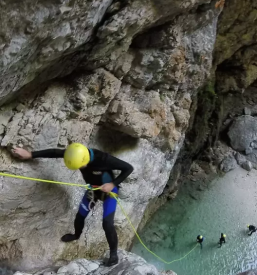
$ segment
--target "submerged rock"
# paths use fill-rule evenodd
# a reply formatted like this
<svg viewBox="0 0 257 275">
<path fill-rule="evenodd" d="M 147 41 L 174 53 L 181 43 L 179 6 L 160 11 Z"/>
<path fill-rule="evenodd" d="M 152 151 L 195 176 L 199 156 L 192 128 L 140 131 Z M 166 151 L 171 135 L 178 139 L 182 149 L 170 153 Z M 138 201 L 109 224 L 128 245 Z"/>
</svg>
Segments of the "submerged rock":
<svg viewBox="0 0 257 275">
<path fill-rule="evenodd" d="M 163 275 L 178 275 L 176 273 L 170 270 L 168 271 L 164 271 L 159 274 Z"/>
<path fill-rule="evenodd" d="M 248 271 L 238 274 L 239 275 L 257 275 L 257 269 Z"/>
</svg>

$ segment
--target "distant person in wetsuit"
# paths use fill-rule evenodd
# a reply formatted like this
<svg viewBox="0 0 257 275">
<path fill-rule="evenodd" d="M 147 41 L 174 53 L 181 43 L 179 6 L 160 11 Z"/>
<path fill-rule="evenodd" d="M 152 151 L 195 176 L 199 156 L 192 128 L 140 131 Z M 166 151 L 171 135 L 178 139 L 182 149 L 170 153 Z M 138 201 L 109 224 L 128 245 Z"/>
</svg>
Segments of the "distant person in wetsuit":
<svg viewBox="0 0 257 275">
<path fill-rule="evenodd" d="M 219 248 L 221 248 L 222 244 L 227 242 L 226 241 L 226 239 L 225 241 L 226 235 L 222 233 L 221 232 L 221 236 L 218 244 L 220 245 Z"/>
<path fill-rule="evenodd" d="M 102 224 L 110 250 L 110 257 L 106 265 L 111 266 L 118 263 L 118 257 L 117 253 L 118 245 L 118 240 L 116 230 L 114 226 L 114 217 L 117 203 L 116 199 L 108 195 L 109 191 L 118 194 L 119 184 L 127 178 L 133 172 L 133 167 L 128 163 L 101 151 L 94 149 L 90 149 L 79 143 L 73 143 L 65 149 L 50 149 L 34 152 L 30 152 L 21 148 L 16 148 L 11 152 L 17 157 L 24 160 L 38 158 L 63 158 L 66 166 L 72 170 L 80 170 L 86 183 L 93 185 L 99 186 L 102 190 L 92 191 L 86 191 L 80 205 L 74 221 L 75 234 L 66 234 L 60 239 L 64 242 L 70 242 L 79 239 L 84 227 L 84 223 L 85 219 L 98 200 L 103 200 L 103 220 Z M 117 177 L 114 177 L 113 170 L 121 171 Z"/>
<path fill-rule="evenodd" d="M 202 244 L 204 240 L 204 237 L 202 235 L 198 235 L 197 237 L 197 241 L 200 245 L 202 250 Z"/>
<path fill-rule="evenodd" d="M 247 226 L 249 230 L 249 231 L 248 235 L 251 236 L 252 234 L 253 233 L 257 231 L 257 228 L 253 225 L 247 225 Z"/>
</svg>

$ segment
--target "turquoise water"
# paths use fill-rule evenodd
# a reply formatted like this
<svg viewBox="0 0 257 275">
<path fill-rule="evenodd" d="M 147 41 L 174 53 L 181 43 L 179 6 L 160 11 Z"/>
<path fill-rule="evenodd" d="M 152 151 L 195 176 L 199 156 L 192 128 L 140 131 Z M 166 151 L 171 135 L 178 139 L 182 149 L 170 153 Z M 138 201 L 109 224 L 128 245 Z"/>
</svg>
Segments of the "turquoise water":
<svg viewBox="0 0 257 275">
<path fill-rule="evenodd" d="M 250 238 L 247 234 L 247 224 L 252 224 L 257 225 L 257 217 L 256 213 L 257 199 L 257 171 L 255 170 L 248 172 L 240 168 L 228 173 L 223 177 L 210 182 L 204 190 L 198 187 L 200 183 L 194 182 L 186 183 L 180 190 L 178 195 L 175 200 L 169 202 L 157 211 L 151 220 L 140 234 L 144 242 L 157 254 L 166 260 L 169 261 L 179 258 L 188 253 L 195 245 L 197 235 L 202 234 L 205 238 L 202 251 L 199 246 L 183 260 L 169 265 L 163 264 L 146 251 L 136 240 L 131 251 L 141 256 L 154 265 L 160 270 L 173 270 L 179 275 L 233 275 L 253 268 L 257 268 L 257 233 L 254 233 Z M 218 249 L 218 243 L 221 232 L 227 235 L 226 244 Z M 194 198 L 191 197 L 192 193 Z"/>
</svg>

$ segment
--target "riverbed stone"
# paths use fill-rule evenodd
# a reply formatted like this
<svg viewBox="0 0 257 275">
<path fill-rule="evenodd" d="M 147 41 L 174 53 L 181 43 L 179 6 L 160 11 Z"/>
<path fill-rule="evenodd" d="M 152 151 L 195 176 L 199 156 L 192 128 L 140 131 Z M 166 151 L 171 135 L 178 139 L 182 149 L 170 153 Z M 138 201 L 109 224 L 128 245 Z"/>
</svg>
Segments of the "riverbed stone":
<svg viewBox="0 0 257 275">
<path fill-rule="evenodd" d="M 232 148 L 237 151 L 242 152 L 247 152 L 248 155 L 255 147 L 255 143 L 257 142 L 257 118 L 247 115 L 236 118 L 233 123 L 229 129 L 228 134 Z"/>
<path fill-rule="evenodd" d="M 227 172 L 228 172 L 236 168 L 237 164 L 237 162 L 235 158 L 233 157 L 235 156 L 230 155 L 226 157 L 225 157 L 221 163 L 220 166 L 220 170 L 226 173 Z"/>
<path fill-rule="evenodd" d="M 246 162 L 242 163 L 241 167 L 246 170 L 249 171 L 251 171 L 253 167 L 252 163 L 249 161 L 244 161 Z"/>
</svg>

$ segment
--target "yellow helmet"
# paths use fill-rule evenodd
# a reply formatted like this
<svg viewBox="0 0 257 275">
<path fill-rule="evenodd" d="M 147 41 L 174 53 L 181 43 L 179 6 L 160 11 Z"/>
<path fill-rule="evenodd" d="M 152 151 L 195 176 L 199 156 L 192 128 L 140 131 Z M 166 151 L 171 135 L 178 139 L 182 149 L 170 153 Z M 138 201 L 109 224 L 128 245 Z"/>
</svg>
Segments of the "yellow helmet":
<svg viewBox="0 0 257 275">
<path fill-rule="evenodd" d="M 226 238 L 226 234 L 223 234 L 223 237 Z"/>
<path fill-rule="evenodd" d="M 78 143 L 71 143 L 66 149 L 64 155 L 64 160 L 65 164 L 69 169 L 74 170 L 80 169 L 82 167 L 88 164 L 90 160 L 90 156 L 89 151 L 85 145 Z"/>
<path fill-rule="evenodd" d="M 250 225 L 247 225 L 248 229 Z"/>
<path fill-rule="evenodd" d="M 199 239 L 203 239 L 203 237 L 204 236 L 200 235 Z"/>
</svg>

